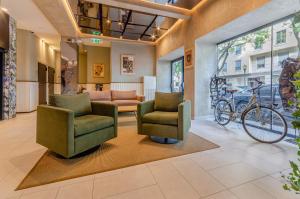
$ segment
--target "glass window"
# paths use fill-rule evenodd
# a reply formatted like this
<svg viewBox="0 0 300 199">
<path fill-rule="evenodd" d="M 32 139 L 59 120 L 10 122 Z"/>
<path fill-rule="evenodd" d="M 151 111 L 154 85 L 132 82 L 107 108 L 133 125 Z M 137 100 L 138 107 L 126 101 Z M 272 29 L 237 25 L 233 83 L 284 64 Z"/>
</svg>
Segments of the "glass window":
<svg viewBox="0 0 300 199">
<path fill-rule="evenodd" d="M 258 69 L 263 68 L 265 68 L 265 56 L 261 56 L 263 57 L 257 57 L 257 67 Z"/>
<path fill-rule="evenodd" d="M 227 63 L 225 62 L 222 69 L 223 72 L 227 72 Z"/>
<path fill-rule="evenodd" d="M 278 55 L 278 66 L 282 66 L 283 61 L 287 59 L 289 56 L 289 52 L 287 51 L 283 52 L 279 52 Z"/>
<path fill-rule="evenodd" d="M 276 43 L 279 44 L 286 43 L 286 30 L 280 30 L 282 31 L 278 31 L 276 34 Z"/>
<path fill-rule="evenodd" d="M 242 52 L 242 45 L 240 44 L 238 45 L 236 45 L 235 48 L 235 53 L 236 55 L 240 55 Z"/>
<path fill-rule="evenodd" d="M 276 110 L 282 114 L 285 118 L 289 128 L 289 133 L 294 133 L 291 123 L 292 119 L 291 114 L 292 113 L 288 106 L 289 96 L 295 96 L 291 92 L 285 93 L 280 88 L 290 83 L 287 79 L 293 77 L 294 71 L 291 71 L 289 63 L 293 62 L 297 62 L 297 57 L 300 57 L 300 12 L 293 15 L 289 16 L 256 30 L 244 34 L 218 44 L 218 65 L 219 71 L 218 76 L 226 79 L 227 86 L 234 89 L 237 88 L 253 87 L 257 86 L 256 78 L 264 82 L 264 86 L 260 90 L 260 94 L 258 97 L 262 104 L 269 106 L 273 104 Z M 221 70 L 223 63 L 234 69 L 228 68 L 226 73 L 222 73 L 225 69 Z M 237 92 L 236 94 L 239 99 L 249 100 Z M 262 49 L 257 51 L 254 49 Z M 282 61 L 287 60 L 286 63 Z"/>
<path fill-rule="evenodd" d="M 182 57 L 172 61 L 171 63 L 172 79 L 172 83 L 171 88 L 172 92 L 183 92 L 184 88 L 184 58 Z"/>
<path fill-rule="evenodd" d="M 235 60 L 235 70 L 237 71 L 241 71 L 241 60 L 237 60 L 236 62 Z"/>
</svg>

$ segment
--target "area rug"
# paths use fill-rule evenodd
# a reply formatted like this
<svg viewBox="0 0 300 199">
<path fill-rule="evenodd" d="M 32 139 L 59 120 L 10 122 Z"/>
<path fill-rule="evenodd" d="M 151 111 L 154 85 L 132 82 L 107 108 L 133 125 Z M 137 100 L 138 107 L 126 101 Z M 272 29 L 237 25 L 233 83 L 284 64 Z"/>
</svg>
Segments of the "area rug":
<svg viewBox="0 0 300 199">
<path fill-rule="evenodd" d="M 125 114 L 120 116 L 119 121 L 118 137 L 91 151 L 71 159 L 65 159 L 49 151 L 46 152 L 27 175 L 17 188 L 17 190 L 23 189 L 46 184 L 64 180 L 88 175 L 122 168 L 149 162 L 173 157 L 212 149 L 217 148 L 217 145 L 194 134 L 190 133 L 186 136 L 184 141 L 176 144 L 159 144 L 151 141 L 148 136 L 138 135 L 137 130 L 136 121 L 134 116 L 129 116 Z"/>
</svg>

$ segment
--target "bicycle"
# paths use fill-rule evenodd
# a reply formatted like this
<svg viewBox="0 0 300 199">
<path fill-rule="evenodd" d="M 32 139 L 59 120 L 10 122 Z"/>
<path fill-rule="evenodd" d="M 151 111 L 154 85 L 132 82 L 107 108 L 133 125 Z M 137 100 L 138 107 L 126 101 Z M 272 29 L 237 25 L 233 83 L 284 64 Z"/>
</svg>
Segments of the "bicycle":
<svg viewBox="0 0 300 199">
<path fill-rule="evenodd" d="M 251 89 L 253 94 L 251 98 L 248 103 L 242 108 L 238 112 L 236 109 L 234 99 L 234 94 L 238 90 L 227 90 L 227 92 L 231 94 L 231 100 L 223 99 L 218 100 L 215 106 L 214 113 L 215 119 L 217 123 L 223 126 L 227 125 L 231 121 L 235 121 L 240 116 L 242 123 L 244 129 L 249 136 L 255 140 L 264 143 L 275 143 L 281 141 L 287 134 L 287 124 L 283 116 L 277 111 L 273 107 L 276 106 L 275 104 L 271 107 L 263 106 L 258 102 L 257 97 L 257 92 L 262 86 L 264 83 L 256 79 L 256 81 L 258 84 L 257 86 Z"/>
</svg>

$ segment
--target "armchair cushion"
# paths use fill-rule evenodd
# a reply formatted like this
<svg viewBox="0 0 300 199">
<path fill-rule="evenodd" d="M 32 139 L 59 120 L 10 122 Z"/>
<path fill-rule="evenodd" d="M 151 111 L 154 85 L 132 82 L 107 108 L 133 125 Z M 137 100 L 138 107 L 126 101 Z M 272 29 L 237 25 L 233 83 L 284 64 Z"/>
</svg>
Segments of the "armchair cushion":
<svg viewBox="0 0 300 199">
<path fill-rule="evenodd" d="M 49 99 L 50 105 L 54 106 L 71 110 L 74 112 L 75 116 L 80 116 L 84 115 L 89 114 L 92 112 L 91 103 L 88 93 L 83 93 L 85 94 L 71 95 L 54 95 L 50 96 L 50 101 Z"/>
<path fill-rule="evenodd" d="M 78 136 L 86 134 L 99 130 L 109 127 L 113 126 L 114 124 L 114 120 L 112 117 L 95 115 L 83 115 L 85 116 L 76 117 L 74 120 L 74 131 L 75 137 Z"/>
<path fill-rule="evenodd" d="M 145 123 L 159 124 L 164 125 L 170 125 L 177 126 L 178 124 L 178 112 L 169 112 L 153 111 L 155 112 L 148 113 L 143 116 L 142 121 Z"/>
<path fill-rule="evenodd" d="M 178 112 L 178 105 L 183 102 L 183 93 L 168 93 L 156 92 L 155 97 L 155 104 L 154 109 L 157 111 L 176 112 Z"/>
</svg>

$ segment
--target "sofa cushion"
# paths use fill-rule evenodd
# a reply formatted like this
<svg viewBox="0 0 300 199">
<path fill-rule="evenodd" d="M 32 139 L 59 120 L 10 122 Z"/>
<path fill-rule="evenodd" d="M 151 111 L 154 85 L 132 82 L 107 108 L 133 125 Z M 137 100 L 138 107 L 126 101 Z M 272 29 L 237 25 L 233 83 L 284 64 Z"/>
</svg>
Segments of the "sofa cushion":
<svg viewBox="0 0 300 199">
<path fill-rule="evenodd" d="M 50 105 L 62 108 L 65 108 L 74 111 L 75 116 L 80 116 L 84 115 L 89 114 L 92 112 L 91 103 L 89 96 L 87 93 L 82 93 L 84 94 L 72 95 L 51 95 L 49 101 Z"/>
<path fill-rule="evenodd" d="M 142 121 L 145 123 L 159 124 L 166 125 L 172 125 L 177 126 L 178 124 L 178 112 L 169 112 L 153 111 L 155 112 L 148 113 L 143 116 Z"/>
<path fill-rule="evenodd" d="M 111 91 L 109 90 L 107 91 L 87 91 L 85 92 L 89 93 L 90 99 L 93 101 L 111 101 Z"/>
<path fill-rule="evenodd" d="M 135 90 L 129 91 L 124 91 L 112 90 L 111 93 L 112 98 L 113 102 L 115 100 L 135 100 L 137 99 L 137 95 Z"/>
<path fill-rule="evenodd" d="M 155 97 L 155 102 L 154 109 L 158 111 L 176 112 L 178 111 L 178 105 L 183 102 L 183 93 L 168 93 L 156 92 Z"/>
<path fill-rule="evenodd" d="M 86 115 L 84 116 L 76 117 L 74 121 L 74 128 L 75 136 L 78 136 L 86 134 L 99 130 L 109 127 L 114 125 L 114 120 L 112 117 L 95 115 Z"/>
<path fill-rule="evenodd" d="M 116 100 L 112 102 L 119 106 L 135 106 L 141 102 L 137 100 Z"/>
</svg>

